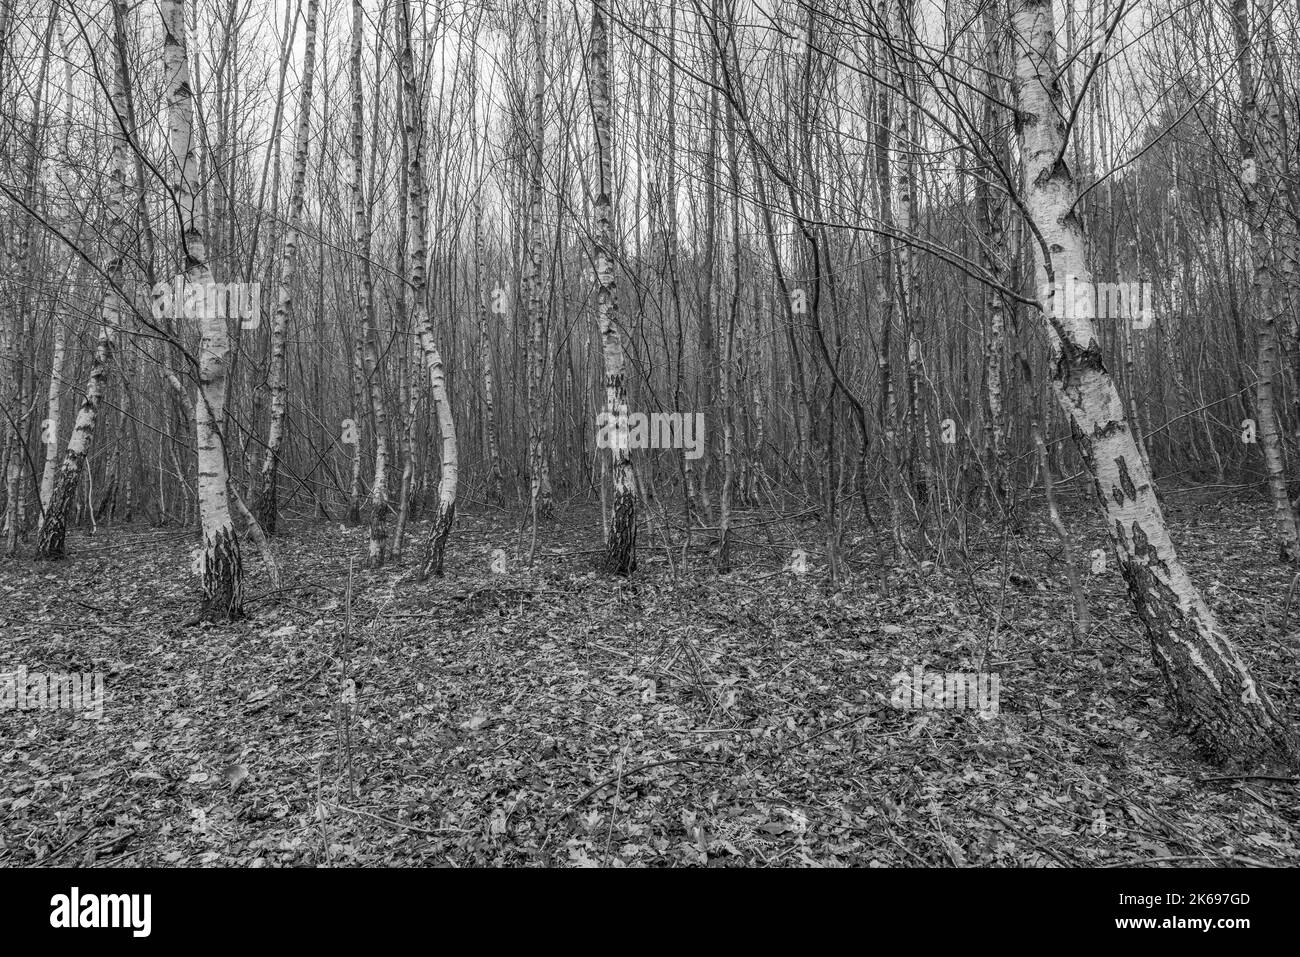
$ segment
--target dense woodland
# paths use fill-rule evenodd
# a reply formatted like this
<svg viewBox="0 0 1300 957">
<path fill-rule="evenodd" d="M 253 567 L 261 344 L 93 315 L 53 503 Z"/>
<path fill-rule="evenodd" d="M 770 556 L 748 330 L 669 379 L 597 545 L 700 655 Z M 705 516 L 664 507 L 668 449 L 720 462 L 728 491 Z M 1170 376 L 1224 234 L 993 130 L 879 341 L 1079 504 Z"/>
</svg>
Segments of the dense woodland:
<svg viewBox="0 0 1300 957">
<path fill-rule="evenodd" d="M 269 628 L 278 661 L 286 637 L 324 613 L 278 602 L 330 577 L 338 629 L 383 629 L 384 609 L 431 617 L 410 643 L 455 624 L 428 602 L 502 602 L 500 581 L 533 598 L 564 581 L 559 620 L 597 621 L 600 596 L 620 606 L 631 589 L 706 588 L 700 607 L 742 608 L 723 630 L 756 637 L 785 614 L 747 604 L 790 587 L 795 618 L 848 614 L 858 627 L 913 628 L 898 604 L 910 588 L 931 589 L 978 652 L 962 659 L 980 671 L 1031 629 L 1008 594 L 1032 593 L 1053 655 L 1084 647 L 1151 670 L 1147 722 L 1169 720 L 1200 761 L 1293 767 L 1299 753 L 1285 711 L 1295 689 L 1291 594 L 1300 554 L 1295 494 L 1300 438 L 1300 6 L 1272 0 L 498 0 L 27 0 L 0 0 L 0 462 L 6 655 L 22 657 L 21 634 L 49 634 L 47 589 L 88 608 L 150 612 L 134 577 L 184 590 L 158 627 Z M 683 604 L 639 611 L 644 627 L 691 622 Z M 515 660 L 508 627 L 486 624 L 479 637 Z M 356 677 L 336 647 L 330 695 Z M 1233 593 L 1219 589 L 1220 569 L 1247 568 Z M 97 540 L 129 549 L 96 558 Z M 1208 541 L 1192 527 L 1221 519 Z"/>
</svg>

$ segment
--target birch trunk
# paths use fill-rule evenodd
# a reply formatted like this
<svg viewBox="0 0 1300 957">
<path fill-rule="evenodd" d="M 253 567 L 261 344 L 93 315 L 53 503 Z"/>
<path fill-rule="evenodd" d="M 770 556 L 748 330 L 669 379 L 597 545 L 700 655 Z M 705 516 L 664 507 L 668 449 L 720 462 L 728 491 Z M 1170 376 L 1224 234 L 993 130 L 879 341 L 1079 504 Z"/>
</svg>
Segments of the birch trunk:
<svg viewBox="0 0 1300 957">
<path fill-rule="evenodd" d="M 363 460 L 363 426 L 365 418 L 362 413 L 365 391 L 362 353 L 363 349 L 361 338 L 353 336 L 351 353 L 352 375 L 351 417 L 354 427 L 352 436 L 355 440 L 352 450 L 348 499 L 348 506 L 345 517 L 346 523 L 350 525 L 360 524 L 362 470 Z"/>
<path fill-rule="evenodd" d="M 25 537 L 27 528 L 25 473 L 34 468 L 28 446 L 31 415 L 35 405 L 34 350 L 37 308 L 31 294 L 41 246 L 34 235 L 37 219 L 27 215 L 21 225 L 13 227 L 15 246 L 8 268 L 16 292 L 9 304 L 13 314 L 7 325 L 9 339 L 2 353 L 10 364 L 9 401 L 5 417 L 12 430 L 5 470 L 5 515 L 4 528 L 7 551 L 15 554 L 20 539 Z M 32 119 L 26 126 L 26 151 L 21 160 L 23 173 L 22 195 L 27 208 L 35 208 L 41 188 L 43 117 L 57 15 L 51 15 L 45 30 L 38 68 L 35 75 Z"/>
<path fill-rule="evenodd" d="M 593 198 L 595 267 L 598 287 L 596 309 L 602 348 L 606 415 L 624 421 L 627 413 L 627 393 L 625 379 L 625 358 L 618 318 L 614 256 L 616 239 L 612 201 L 613 181 L 610 133 L 610 43 L 602 0 L 595 0 L 592 11 L 591 30 L 592 53 L 590 67 L 592 106 L 597 151 L 596 194 Z M 621 435 L 610 447 L 610 466 L 613 488 L 612 516 L 608 525 L 604 564 L 605 572 L 627 576 L 636 569 L 636 487 L 628 444 Z"/>
<path fill-rule="evenodd" d="M 239 542 L 232 523 L 228 497 L 228 475 L 223 432 L 230 346 L 225 318 L 212 314 L 215 310 L 202 309 L 200 318 L 199 383 L 195 406 L 199 509 L 203 539 L 198 559 L 202 585 L 201 618 L 227 621 L 242 616 L 242 560 Z M 163 52 L 174 196 L 179 222 L 186 283 L 209 284 L 213 278 L 207 259 L 202 220 L 196 208 L 200 190 L 186 36 L 186 5 L 184 0 L 159 0 L 164 36 Z"/>
<path fill-rule="evenodd" d="M 889 93 L 883 84 L 877 84 L 875 94 L 877 99 L 876 110 L 875 169 L 879 211 L 882 228 L 878 278 L 878 301 L 881 317 L 881 342 L 878 357 L 879 392 L 877 414 L 879 428 L 884 438 L 885 484 L 889 507 L 890 530 L 896 559 L 910 559 L 911 554 L 902 529 L 901 453 L 897 422 L 897 403 L 892 364 L 893 319 L 896 303 L 896 284 L 894 276 L 894 240 L 892 234 L 896 227 L 893 198 L 891 118 L 893 114 Z M 881 17 L 887 19 L 890 0 L 882 0 Z M 880 55 L 882 61 L 888 57 L 883 51 Z"/>
<path fill-rule="evenodd" d="M 267 445 L 262 463 L 260 496 L 253 510 L 265 534 L 275 535 L 278 518 L 278 473 L 287 407 L 288 379 L 286 331 L 293 314 L 292 284 L 296 274 L 298 244 L 300 240 L 310 128 L 310 117 L 314 78 L 316 28 L 319 0 L 309 0 L 308 4 L 302 86 L 297 124 L 288 213 L 288 223 L 281 263 L 276 304 L 270 331 L 271 358 L 270 369 L 270 421 Z"/>
<path fill-rule="evenodd" d="M 62 409 L 63 375 L 67 352 L 66 324 L 57 315 L 54 320 L 54 340 L 45 420 L 42 424 L 42 443 L 45 455 L 38 499 L 39 511 L 37 531 L 44 525 L 59 462 L 58 453 Z M 55 136 L 60 142 L 65 154 L 70 154 L 70 140 L 73 89 L 72 62 L 65 22 L 60 18 L 57 29 L 60 49 L 65 67 L 59 128 Z M 57 176 L 62 194 L 58 197 L 60 215 L 70 222 L 75 214 L 75 203 L 69 198 L 73 195 L 70 178 L 61 171 Z M 58 17 L 57 6 L 53 16 Z"/>
<path fill-rule="evenodd" d="M 399 500 L 392 551 L 399 560 L 403 556 L 407 525 L 411 517 L 416 465 L 416 440 L 418 400 L 419 345 L 411 339 L 412 330 L 404 290 L 400 290 L 394 301 L 395 325 L 402 346 L 399 352 L 399 408 L 403 417 L 400 440 L 402 459 Z M 404 271 L 408 240 L 409 204 L 409 147 L 403 135 L 398 170 L 398 213 L 396 227 L 396 273 L 400 276 Z M 398 122 L 405 116 L 405 104 L 400 68 L 396 73 L 395 102 Z M 401 50 L 403 41 L 402 18 L 397 15 L 394 19 L 394 50 Z"/>
<path fill-rule="evenodd" d="M 990 279 L 1004 285 L 1007 272 L 1007 252 L 1005 238 L 1007 223 L 1007 197 L 1005 184 L 994 180 L 999 169 L 1009 174 L 1011 169 L 1004 114 L 998 103 L 1006 101 L 1004 83 L 1000 81 L 1005 69 L 1001 25 L 995 16 L 993 4 L 984 8 L 983 22 L 989 94 L 985 99 L 982 125 L 992 164 L 978 179 L 976 187 L 976 205 L 983 236 L 983 262 Z M 1004 422 L 1003 391 L 1003 359 L 1005 351 L 1005 305 L 1001 291 L 990 288 L 987 292 L 987 325 L 984 354 L 985 392 L 984 454 L 991 496 L 1000 507 L 1005 507 L 1009 467 Z"/>
<path fill-rule="evenodd" d="M 387 488 L 388 442 L 387 420 L 375 319 L 374 292 L 370 261 L 371 231 L 363 179 L 363 94 L 361 64 L 364 29 L 364 9 L 362 0 L 353 0 L 353 20 L 351 56 L 352 127 L 351 132 L 353 182 L 352 187 L 354 244 L 358 262 L 357 307 L 362 325 L 362 360 L 375 436 L 374 478 L 371 488 L 369 530 L 369 566 L 381 567 L 387 559 L 387 527 L 388 493 Z"/>
<path fill-rule="evenodd" d="M 905 373 L 905 432 L 906 436 L 905 471 L 911 494 L 915 494 L 922 513 L 928 497 L 929 481 L 917 474 L 923 471 L 928 477 L 928 462 L 918 462 L 922 432 L 925 428 L 920 403 L 920 384 L 922 376 L 921 334 L 914 293 L 917 283 L 915 260 L 908 239 L 914 230 L 915 184 L 915 155 L 917 151 L 916 91 L 910 62 L 905 64 L 904 56 L 896 48 L 894 55 L 898 92 L 892 101 L 896 106 L 894 118 L 896 148 L 898 152 L 896 189 L 894 195 L 895 228 L 901 240 L 896 247 L 894 258 L 897 277 L 897 304 L 905 335 L 906 354 Z M 913 32 L 913 0 L 897 0 L 891 31 L 904 51 L 911 52 Z"/>
<path fill-rule="evenodd" d="M 546 353 L 547 343 L 543 298 L 544 282 L 542 273 L 544 238 L 542 226 L 543 189 L 542 184 L 545 130 L 544 117 L 544 73 L 547 24 L 547 0 L 539 0 L 533 101 L 531 165 L 530 169 L 528 226 L 529 230 L 528 291 L 531 326 L 531 360 L 528 384 L 530 424 L 529 441 L 529 464 L 531 479 L 531 497 L 533 517 L 549 517 L 553 511 L 546 433 L 550 407 L 549 397 L 545 390 Z"/>
<path fill-rule="evenodd" d="M 1065 155 L 1064 106 L 1056 57 L 1051 0 L 1016 0 L 1013 29 L 1016 57 L 1016 108 L 1028 212 L 1036 235 L 1036 272 L 1050 347 L 1050 379 L 1060 405 L 1072 423 L 1078 450 L 1093 480 L 1094 492 L 1133 604 L 1142 621 L 1171 698 L 1191 735 L 1211 756 L 1226 762 L 1296 756 L 1296 744 L 1280 712 L 1257 683 L 1232 642 L 1223 632 L 1175 552 L 1150 476 L 1143 464 L 1117 388 L 1102 359 L 1095 329 L 1088 315 L 1054 316 L 1050 291 L 1056 277 L 1071 276 L 1090 284 L 1083 229 L 1074 209 L 1079 194 Z"/>
<path fill-rule="evenodd" d="M 719 396 L 723 435 L 722 450 L 723 481 L 720 495 L 719 522 L 720 542 L 714 565 L 721 574 L 731 571 L 731 521 L 735 482 L 735 440 L 732 401 L 734 393 L 736 332 L 742 292 L 741 265 L 740 200 L 743 188 L 740 181 L 735 108 L 728 99 L 726 114 L 725 136 L 728 158 L 728 173 L 731 196 L 732 295 L 722 347 L 722 364 L 719 377 Z M 735 40 L 730 22 L 728 28 L 728 45 Z"/>
<path fill-rule="evenodd" d="M 66 332 L 63 322 L 56 316 L 50 379 L 47 396 L 46 415 L 42 430 L 42 443 L 46 449 L 39 495 L 40 513 L 38 521 L 38 532 L 44 525 L 51 500 L 56 472 L 59 462 L 57 452 L 60 439 L 61 402 L 63 386 L 63 372 L 66 359 Z"/>
<path fill-rule="evenodd" d="M 1300 544 L 1296 517 L 1289 500 L 1274 388 L 1278 367 L 1277 344 L 1278 338 L 1277 319 L 1286 316 L 1285 284 L 1278 284 L 1279 260 L 1286 259 L 1276 234 L 1271 235 L 1265 207 L 1269 204 L 1269 190 L 1274 187 L 1279 164 L 1272 144 L 1276 135 L 1270 110 L 1259 111 L 1256 99 L 1274 100 L 1263 75 L 1256 79 L 1252 57 L 1254 53 L 1248 0 L 1234 0 L 1232 11 L 1237 53 L 1242 116 L 1240 139 L 1243 209 L 1249 229 L 1253 264 L 1251 296 L 1256 314 L 1255 324 L 1257 365 L 1256 399 L 1259 443 L 1263 456 L 1270 498 L 1276 519 L 1280 560 L 1293 563 L 1300 558 Z"/>
<path fill-rule="evenodd" d="M 478 339 L 484 394 L 484 428 L 490 475 L 487 493 L 488 500 L 498 505 L 503 505 L 503 478 L 497 434 L 494 401 L 494 383 L 490 340 L 488 332 L 488 316 L 486 280 L 486 255 L 482 229 L 482 212 L 480 203 L 475 210 L 475 256 L 476 284 L 479 292 L 478 319 Z"/>
<path fill-rule="evenodd" d="M 417 92 L 410 20 L 409 0 L 401 0 L 399 13 L 402 23 L 402 42 L 400 62 L 406 111 L 403 128 L 408 156 L 410 283 L 414 293 L 412 323 L 419 342 L 430 385 L 430 393 L 441 439 L 441 462 L 437 510 L 427 539 L 418 577 L 422 582 L 430 575 L 443 576 L 445 551 L 455 515 L 458 483 L 458 448 L 454 417 L 448 394 L 444 367 L 427 310 L 425 255 L 426 215 L 422 161 L 423 139 L 422 102 Z"/>
</svg>

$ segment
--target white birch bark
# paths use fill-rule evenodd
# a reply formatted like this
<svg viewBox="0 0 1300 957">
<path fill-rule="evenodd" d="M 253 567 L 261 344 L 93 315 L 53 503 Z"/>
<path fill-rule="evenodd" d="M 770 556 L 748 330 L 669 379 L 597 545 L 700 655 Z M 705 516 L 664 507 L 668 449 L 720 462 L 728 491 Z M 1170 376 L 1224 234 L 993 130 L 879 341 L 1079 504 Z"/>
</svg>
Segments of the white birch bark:
<svg viewBox="0 0 1300 957">
<path fill-rule="evenodd" d="M 1055 316 L 1049 291 L 1057 275 L 1091 283 L 1082 227 L 1074 208 L 1079 194 L 1065 155 L 1064 106 L 1056 55 L 1051 0 L 1013 0 L 1013 39 L 1016 56 L 1015 95 L 1027 208 L 1036 234 L 1035 263 L 1050 348 L 1050 379 L 1059 403 L 1070 420 L 1131 599 L 1143 623 L 1172 700 L 1192 736 L 1213 756 L 1226 762 L 1295 755 L 1295 741 L 1280 714 L 1223 631 L 1175 552 L 1155 490 L 1141 457 L 1114 380 L 1105 367 L 1092 320 L 1080 310 L 1055 310 L 1068 316 Z"/>
<path fill-rule="evenodd" d="M 230 343 L 225 319 L 204 308 L 200 319 L 199 382 L 195 410 L 198 467 L 197 484 L 202 536 L 199 565 L 202 587 L 201 617 L 220 621 L 242 616 L 242 558 L 229 507 L 226 447 L 223 434 Z M 164 32 L 163 55 L 174 200 L 180 223 L 182 257 L 186 282 L 207 285 L 213 278 L 207 259 L 201 215 L 196 208 L 200 192 L 196 133 L 193 126 L 193 98 L 188 65 L 185 0 L 158 0 Z"/>
<path fill-rule="evenodd" d="M 606 416 L 625 417 L 627 413 L 627 393 L 625 379 L 625 358 L 618 317 L 614 255 L 616 241 L 612 200 L 613 180 L 610 134 L 610 45 L 603 0 L 595 0 L 592 7 L 590 76 L 593 119 L 597 151 L 593 201 L 595 262 L 597 285 L 596 311 L 602 351 Z M 612 516 L 608 526 L 603 570 L 626 576 L 636 568 L 636 490 L 629 445 L 621 437 L 610 445 L 610 469 L 613 486 Z"/>
<path fill-rule="evenodd" d="M 41 513 L 38 522 L 38 531 L 43 526 L 52 495 L 56 471 L 59 463 L 58 448 L 60 439 L 61 401 L 64 382 L 63 373 L 66 357 L 66 332 L 63 322 L 56 316 L 50 377 L 46 406 L 46 416 L 42 426 L 42 442 L 45 449 L 45 456 L 39 495 Z"/>
<path fill-rule="evenodd" d="M 428 312 L 426 292 L 426 214 L 422 159 L 423 143 L 423 102 L 418 95 L 415 75 L 410 18 L 409 0 L 400 0 L 403 41 L 399 57 L 406 110 L 404 129 L 408 150 L 410 281 L 414 294 L 412 322 L 421 350 L 430 385 L 430 393 L 441 439 L 441 460 L 437 510 L 427 539 L 418 577 L 422 582 L 430 574 L 441 577 L 444 571 L 445 552 L 455 515 L 458 485 L 458 447 L 454 417 L 446 385 L 445 370 Z"/>
</svg>

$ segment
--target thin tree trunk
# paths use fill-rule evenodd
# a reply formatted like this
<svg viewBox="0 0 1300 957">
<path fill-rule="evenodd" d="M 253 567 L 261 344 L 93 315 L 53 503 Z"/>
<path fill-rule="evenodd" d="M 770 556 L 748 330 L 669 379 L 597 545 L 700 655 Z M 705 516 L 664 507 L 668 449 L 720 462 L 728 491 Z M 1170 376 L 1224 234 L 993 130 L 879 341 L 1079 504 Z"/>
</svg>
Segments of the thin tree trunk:
<svg viewBox="0 0 1300 957">
<path fill-rule="evenodd" d="M 877 414 L 884 441 L 885 488 L 888 500 L 890 529 L 895 558 L 901 559 L 911 556 L 902 527 L 902 496 L 900 486 L 903 463 L 898 433 L 896 396 L 892 364 L 893 318 L 897 301 L 894 271 L 894 240 L 891 234 L 895 227 L 893 192 L 891 119 L 893 114 L 889 93 L 881 83 L 876 87 L 877 109 L 875 152 L 877 189 L 879 196 L 879 215 L 882 225 L 878 280 L 879 307 L 881 318 L 881 339 L 878 357 L 879 395 Z M 890 0 L 882 0 L 882 18 L 887 22 Z M 881 60 L 888 58 L 882 53 Z"/>
<path fill-rule="evenodd" d="M 488 332 L 489 312 L 487 304 L 486 273 L 487 269 L 485 247 L 482 231 L 482 205 L 477 203 L 475 213 L 475 273 L 478 298 L 478 345 L 484 394 L 484 423 L 485 441 L 490 474 L 487 495 L 489 501 L 499 505 L 504 503 L 503 482 L 494 403 L 494 383 L 490 340 Z"/>
<path fill-rule="evenodd" d="M 542 226 L 543 191 L 542 185 L 545 132 L 544 116 L 545 50 L 547 27 L 547 0 L 538 0 L 538 13 L 532 119 L 532 145 L 529 181 L 528 239 L 529 247 L 527 284 L 531 325 L 531 362 L 528 383 L 529 425 L 529 466 L 531 478 L 531 500 L 534 519 L 552 515 L 553 503 L 549 472 L 549 457 L 546 439 L 551 403 L 545 384 L 547 342 L 544 303 L 543 256 L 544 238 Z"/>
<path fill-rule="evenodd" d="M 403 127 L 408 152 L 410 281 L 414 294 L 412 324 L 419 341 L 430 383 L 430 393 L 441 438 L 441 465 L 437 511 L 427 540 L 418 578 L 422 582 L 431 573 L 437 577 L 443 576 L 445 551 L 455 515 L 458 481 L 458 448 L 453 411 L 450 405 L 442 359 L 433 331 L 427 308 L 425 256 L 426 216 L 422 161 L 423 141 L 423 102 L 417 94 L 410 20 L 409 0 L 401 0 L 402 42 L 400 58 L 406 114 Z"/>
<path fill-rule="evenodd" d="M 998 169 L 1009 173 L 1011 169 L 1004 113 L 997 104 L 1005 101 L 1004 83 L 999 81 L 1006 67 L 1002 41 L 1003 29 L 995 14 L 995 7 L 991 4 L 984 8 L 983 22 L 989 95 L 985 97 L 982 132 L 993 160 L 986 171 L 978 175 L 976 186 L 976 206 L 984 236 L 983 260 L 986 271 L 994 282 L 1004 285 L 1007 268 L 1006 230 L 1007 226 L 1007 201 L 1005 184 L 993 180 Z M 1001 291 L 989 289 L 986 294 L 988 322 L 984 349 L 985 381 L 985 457 L 991 496 L 1000 508 L 1006 505 L 1008 474 L 1008 454 L 1004 429 L 1003 384 L 1003 361 L 1005 349 L 1005 303 Z"/>
<path fill-rule="evenodd" d="M 618 319 L 614 257 L 616 245 L 612 193 L 614 189 L 610 135 L 610 44 L 602 0 L 595 0 L 592 10 L 590 71 L 592 106 L 597 152 L 595 194 L 593 198 L 595 265 L 598 288 L 596 310 L 602 346 L 606 416 L 625 424 L 627 413 L 627 391 L 624 379 L 625 357 Z M 629 575 L 636 568 L 636 488 L 627 436 L 620 436 L 610 446 L 610 466 L 613 488 L 612 515 L 608 525 L 604 565 L 606 572 Z"/>
<path fill-rule="evenodd" d="M 416 374 L 419 370 L 418 343 L 412 350 L 411 325 L 404 290 L 399 290 L 394 302 L 397 334 L 402 345 L 399 352 L 399 406 L 405 418 L 402 424 L 401 441 L 402 468 L 398 511 L 393 540 L 393 553 L 400 558 L 404 549 L 407 524 L 411 517 L 416 463 L 417 417 L 419 397 Z M 409 145 L 403 135 L 398 176 L 398 205 L 396 253 L 397 257 L 396 267 L 398 275 L 403 274 L 408 243 L 409 209 Z M 396 75 L 395 96 L 398 123 L 404 123 L 405 107 L 402 76 L 399 68 Z M 395 49 L 400 50 L 403 44 L 402 16 L 395 16 L 394 21 Z"/>
<path fill-rule="evenodd" d="M 260 494 L 253 510 L 263 531 L 270 536 L 275 535 L 278 519 L 278 474 L 287 408 L 288 378 L 286 331 L 293 314 L 292 284 L 296 274 L 298 245 L 301 234 L 310 129 L 310 118 L 314 78 L 316 28 L 319 0 L 308 0 L 304 64 L 288 212 L 288 224 L 282 256 L 276 304 L 270 331 L 270 427 L 262 465 Z"/>
<path fill-rule="evenodd" d="M 388 432 L 374 303 L 374 292 L 370 261 L 371 230 L 363 179 L 363 94 L 361 65 L 364 30 L 364 8 L 362 0 L 353 0 L 353 23 L 351 61 L 352 126 L 351 132 L 352 161 L 353 238 L 359 273 L 357 285 L 357 309 L 362 325 L 362 357 L 375 436 L 374 478 L 371 489 L 369 528 L 369 566 L 381 567 L 387 559 L 388 465 Z"/>
<path fill-rule="evenodd" d="M 1276 282 L 1278 269 L 1275 259 L 1285 258 L 1275 236 L 1269 236 L 1267 212 L 1259 199 L 1261 191 L 1266 197 L 1277 175 L 1275 151 L 1266 146 L 1259 150 L 1261 141 L 1267 144 L 1275 135 L 1267 114 L 1261 117 L 1256 98 L 1273 99 L 1264 81 L 1257 85 L 1252 58 L 1254 54 L 1248 0 L 1234 0 L 1232 10 L 1237 52 L 1242 115 L 1240 141 L 1242 172 L 1241 178 L 1244 212 L 1250 232 L 1253 270 L 1250 294 L 1257 314 L 1256 327 L 1258 441 L 1263 455 L 1270 498 L 1276 519 L 1280 560 L 1287 563 L 1300 560 L 1300 541 L 1296 517 L 1289 500 L 1274 387 L 1278 370 L 1277 341 L 1277 319 L 1286 315 L 1285 287 Z"/>
<path fill-rule="evenodd" d="M 100 323 L 89 378 L 65 452 L 55 471 L 50 468 L 56 461 L 52 446 L 47 461 L 42 497 L 43 511 L 37 546 L 37 557 L 56 560 L 64 555 L 68 514 L 74 502 L 85 460 L 93 439 L 100 405 L 106 390 L 113 334 L 121 325 L 124 309 L 119 293 L 123 279 L 123 249 L 126 234 L 127 184 L 131 171 L 127 142 L 116 117 L 129 118 L 124 24 L 125 0 L 114 0 L 112 7 L 114 27 L 114 68 L 110 91 L 113 119 L 108 123 L 113 135 L 110 165 L 107 238 L 102 268 L 107 281 L 100 307 Z M 57 426 L 57 412 L 55 384 L 52 377 L 49 416 Z M 61 368 L 62 338 L 61 334 L 56 342 L 56 368 Z"/>
<path fill-rule="evenodd" d="M 348 525 L 360 524 L 362 471 L 363 463 L 363 426 L 365 419 L 362 410 L 365 397 L 363 347 L 361 337 L 352 337 L 351 366 L 352 370 L 351 421 L 353 425 L 350 437 L 353 441 L 347 509 L 345 520 Z"/>
<path fill-rule="evenodd" d="M 16 294 L 12 303 L 12 318 L 5 325 L 10 340 L 4 344 L 3 357 L 10 365 L 9 399 L 5 418 L 12 429 L 5 469 L 5 502 L 4 527 L 7 551 L 14 554 L 27 529 L 25 474 L 34 469 L 29 447 L 31 412 L 36 386 L 34 379 L 34 343 L 36 339 L 36 304 L 31 294 L 40 244 L 35 241 L 36 218 L 29 215 L 15 231 L 17 240 L 10 265 Z M 27 140 L 22 191 L 26 206 L 34 208 L 39 196 L 47 81 L 58 17 L 56 9 L 50 16 L 45 32 L 40 61 L 34 81 L 35 96 Z"/>
</svg>

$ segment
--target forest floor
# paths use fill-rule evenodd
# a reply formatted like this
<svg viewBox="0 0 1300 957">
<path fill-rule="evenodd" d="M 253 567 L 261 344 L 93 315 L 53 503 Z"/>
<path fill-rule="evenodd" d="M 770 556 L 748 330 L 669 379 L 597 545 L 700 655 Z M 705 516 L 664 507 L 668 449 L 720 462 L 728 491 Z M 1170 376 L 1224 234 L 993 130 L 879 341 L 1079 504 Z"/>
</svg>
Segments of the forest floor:
<svg viewBox="0 0 1300 957">
<path fill-rule="evenodd" d="M 252 545 L 246 545 L 248 620 L 220 626 L 193 623 L 198 581 L 189 574 L 194 533 L 136 526 L 73 534 L 64 563 L 0 560 L 0 671 L 103 672 L 107 698 L 102 719 L 72 712 L 0 710 L 0 865 L 605 865 L 1105 866 L 1296 865 L 1300 810 L 1295 781 L 1228 777 L 1199 761 L 1172 721 L 1151 656 L 1113 565 L 1086 579 L 1095 625 L 1077 636 L 1059 548 L 1036 507 L 1024 530 L 972 543 L 967 558 L 905 571 L 880 565 L 872 533 L 850 536 L 853 580 L 827 587 L 816 525 L 742 512 L 733 572 L 716 575 L 701 548 L 686 569 L 642 538 L 641 567 L 629 582 L 595 577 L 591 562 L 600 545 L 599 513 L 587 507 L 542 525 L 532 573 L 514 558 L 520 537 L 513 517 L 480 506 L 461 513 L 443 579 L 417 584 L 410 563 L 364 569 L 365 529 L 293 522 L 276 545 L 285 577 L 274 591 Z M 1165 492 L 1176 540 L 1198 583 L 1274 698 L 1294 711 L 1300 679 L 1300 602 L 1286 609 L 1290 574 L 1273 560 L 1265 505 L 1190 490 Z M 891 708 L 891 676 L 919 665 L 929 672 L 994 672 L 1001 678 L 997 714 Z M 1066 515 L 1084 554 L 1103 546 L 1098 522 L 1079 502 Z M 809 553 L 807 575 L 784 567 L 799 540 Z M 496 548 L 506 552 L 505 572 L 491 570 Z"/>
</svg>

